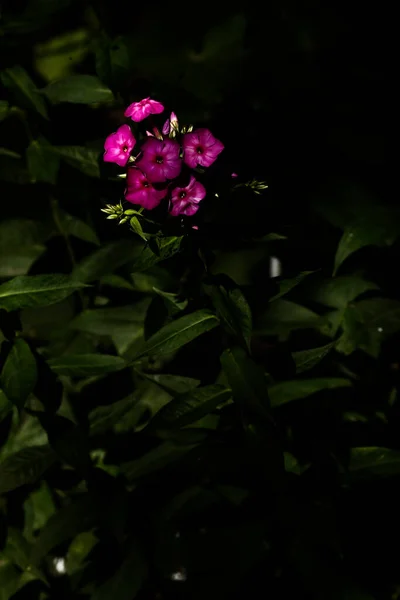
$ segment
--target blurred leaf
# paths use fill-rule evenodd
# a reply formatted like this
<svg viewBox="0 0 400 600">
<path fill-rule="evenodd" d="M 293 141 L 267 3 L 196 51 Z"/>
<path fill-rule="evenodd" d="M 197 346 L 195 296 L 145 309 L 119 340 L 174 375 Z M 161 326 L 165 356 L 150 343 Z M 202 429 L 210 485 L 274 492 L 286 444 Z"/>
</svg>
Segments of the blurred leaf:
<svg viewBox="0 0 400 600">
<path fill-rule="evenodd" d="M 0 77 L 3 84 L 15 94 L 17 101 L 27 108 L 33 109 L 43 117 L 47 119 L 48 117 L 47 109 L 45 101 L 41 96 L 33 81 L 23 67 L 16 65 L 14 67 L 6 69 L 0 73 Z"/>
<path fill-rule="evenodd" d="M 296 365 L 296 373 L 301 373 L 310 369 L 317 365 L 330 351 L 335 345 L 333 342 L 321 347 L 291 353 Z"/>
<path fill-rule="evenodd" d="M 368 478 L 372 476 L 383 477 L 398 476 L 400 473 L 400 451 L 382 447 L 359 447 L 357 448 L 352 448 L 348 468 L 351 476 L 357 476 L 357 478 Z"/>
<path fill-rule="evenodd" d="M 324 305 L 335 308 L 345 308 L 348 303 L 352 301 L 365 292 L 379 289 L 375 283 L 366 280 L 358 274 L 341 276 L 326 280 L 317 285 L 311 292 L 312 299 Z"/>
<path fill-rule="evenodd" d="M 59 167 L 59 157 L 51 152 L 51 146 L 43 137 L 35 140 L 31 141 L 26 153 L 28 167 L 31 177 L 32 183 L 39 182 L 43 182 L 52 184 L 56 183 Z"/>
<path fill-rule="evenodd" d="M 264 416 L 268 415 L 269 399 L 266 378 L 262 367 L 254 362 L 245 352 L 242 348 L 236 347 L 224 351 L 221 357 L 221 364 L 230 386 L 232 389 L 233 398 L 240 405 L 247 405 Z"/>
<path fill-rule="evenodd" d="M 110 579 L 94 591 L 90 600 L 108 600 L 111 598 L 116 598 L 119 600 L 132 600 L 136 597 L 147 577 L 148 573 L 148 568 L 140 546 L 136 543 L 134 543 L 123 563 L 111 579 Z"/>
<path fill-rule="evenodd" d="M 146 270 L 153 266 L 160 261 L 165 260 L 171 257 L 175 254 L 180 251 L 183 239 L 183 237 L 172 237 L 162 238 L 158 243 L 158 254 L 155 254 L 148 245 L 144 247 L 141 253 L 136 258 L 131 266 L 131 271 L 134 273 Z"/>
<path fill-rule="evenodd" d="M 20 575 L 20 571 L 15 568 L 10 562 L 1 560 L 0 563 L 0 600 L 10 600 L 10 599 L 16 590 L 18 586 Z"/>
<path fill-rule="evenodd" d="M 132 69 L 132 62 L 130 57 L 129 44 L 127 38 L 120 36 L 111 41 L 103 32 L 96 43 L 95 53 L 96 71 L 101 80 L 106 82 L 113 86 L 119 86 L 123 84 Z"/>
<path fill-rule="evenodd" d="M 67 354 L 47 361 L 50 366 L 58 375 L 66 375 L 76 377 L 86 377 L 105 374 L 117 371 L 126 367 L 125 361 L 121 358 L 117 356 L 98 354 Z"/>
<path fill-rule="evenodd" d="M 340 387 L 350 387 L 351 383 L 348 379 L 334 378 L 317 378 L 315 379 L 301 379 L 290 381 L 283 381 L 270 386 L 268 390 L 272 407 L 278 407 L 291 401 L 304 398 L 322 390 L 333 389 Z"/>
<path fill-rule="evenodd" d="M 98 539 L 91 530 L 78 534 L 70 544 L 66 558 L 66 570 L 69 576 L 70 576 L 82 569 L 85 565 L 91 551 L 98 542 Z"/>
<path fill-rule="evenodd" d="M 26 274 L 29 269 L 41 254 L 45 251 L 45 247 L 43 243 L 47 236 L 47 228 L 39 223 L 32 220 L 22 219 L 6 219 L 0 225 L 0 277 L 11 277 Z"/>
<path fill-rule="evenodd" d="M 109 274 L 101 277 L 100 280 L 100 284 L 108 286 L 119 289 L 134 290 L 134 286 L 122 276 L 113 274 Z"/>
<path fill-rule="evenodd" d="M 25 185 L 30 183 L 30 175 L 21 158 L 17 153 L 6 152 L 6 155 L 0 153 L 0 180 L 19 185 Z"/>
<path fill-rule="evenodd" d="M 0 122 L 4 120 L 10 113 L 10 107 L 8 102 L 3 100 L 0 100 Z"/>
<path fill-rule="evenodd" d="M 140 292 L 153 294 L 155 288 L 162 290 L 168 289 L 176 287 L 176 282 L 170 273 L 166 269 L 156 266 L 144 272 L 133 273 L 131 276 L 133 288 Z"/>
<path fill-rule="evenodd" d="M 53 548 L 70 539 L 74 538 L 77 534 L 91 529 L 100 521 L 105 512 L 104 502 L 95 495 L 90 493 L 85 493 L 74 499 L 71 503 L 64 506 L 55 513 L 46 523 L 40 532 L 32 551 L 31 560 L 34 564 L 39 564 Z"/>
<path fill-rule="evenodd" d="M 21 450 L 7 457 L 0 464 L 0 495 L 15 489 L 23 485 L 33 483 L 56 461 L 56 456 L 49 446 L 32 446 Z"/>
<path fill-rule="evenodd" d="M 77 146 L 51 146 L 52 150 L 55 154 L 73 167 L 79 170 L 90 177 L 100 177 L 99 157 L 100 153 L 89 148 Z"/>
<path fill-rule="evenodd" d="M 312 311 L 298 304 L 283 299 L 279 299 L 272 303 L 258 321 L 255 328 L 257 334 L 268 335 L 278 334 L 287 337 L 291 330 L 311 328 L 318 326 L 323 318 Z"/>
<path fill-rule="evenodd" d="M 19 530 L 15 528 L 9 528 L 7 542 L 6 546 L 3 552 L 5 556 L 23 571 L 28 571 L 32 576 L 40 579 L 46 583 L 46 579 L 40 570 L 32 565 L 30 559 L 30 545 Z"/>
<path fill-rule="evenodd" d="M 134 305 L 100 309 L 86 310 L 81 313 L 70 323 L 70 328 L 101 336 L 109 336 L 112 340 L 119 354 L 123 354 L 135 340 L 141 340 L 143 336 L 143 322 L 148 303 L 147 299 Z"/>
<path fill-rule="evenodd" d="M 52 494 L 47 483 L 42 482 L 39 488 L 34 490 L 29 496 L 24 503 L 25 521 L 25 528 L 24 532 L 29 538 L 33 538 L 34 532 L 42 528 L 50 517 L 56 512 L 56 508 Z"/>
<path fill-rule="evenodd" d="M 187 306 L 189 300 L 181 299 L 180 294 L 171 293 L 162 291 L 155 287 L 153 287 L 153 291 L 163 299 L 166 306 L 168 310 L 168 315 L 174 315 L 178 312 L 183 311 Z"/>
<path fill-rule="evenodd" d="M 235 287 L 228 288 L 221 285 L 216 284 L 214 285 L 206 286 L 206 290 L 208 290 L 217 313 L 227 331 L 239 341 L 243 342 L 248 349 L 250 348 L 250 339 L 252 332 L 252 313 L 245 297 L 239 288 Z"/>
<path fill-rule="evenodd" d="M 168 324 L 147 340 L 142 350 L 138 352 L 132 360 L 137 360 L 143 356 L 163 354 L 174 352 L 200 335 L 216 327 L 219 323 L 217 317 L 211 312 L 207 310 L 198 310 L 196 312 L 183 316 Z"/>
<path fill-rule="evenodd" d="M 363 300 L 349 306 L 344 313 L 342 322 L 343 334 L 337 343 L 336 349 L 345 354 L 350 354 L 358 347 L 374 357 L 379 356 L 381 342 L 400 330 L 400 302 L 391 299 L 381 298 L 372 298 Z"/>
<path fill-rule="evenodd" d="M 125 476 L 130 481 L 149 475 L 177 461 L 195 447 L 195 444 L 189 445 L 177 445 L 172 442 L 168 441 L 162 443 L 141 457 L 135 460 L 126 463 L 122 463 L 121 469 Z"/>
<path fill-rule="evenodd" d="M 74 216 L 67 213 L 65 211 L 59 210 L 58 215 L 63 233 L 69 236 L 73 236 L 86 242 L 95 244 L 96 245 L 100 245 L 100 243 L 96 233 L 88 224 Z"/>
<path fill-rule="evenodd" d="M 89 51 L 90 35 L 86 29 L 77 29 L 63 33 L 45 42 L 37 43 L 34 49 L 35 55 L 35 70 L 47 81 L 52 81 L 60 79 L 67 76 L 76 65 L 81 62 Z"/>
<path fill-rule="evenodd" d="M 68 418 L 63 417 L 59 414 L 49 414 L 39 410 L 36 415 L 46 432 L 51 446 L 59 457 L 68 465 L 75 467 L 80 475 L 87 476 L 87 470 L 91 467 L 91 463 L 89 455 L 89 443 L 87 434 L 83 427 L 74 423 Z"/>
<path fill-rule="evenodd" d="M 33 355 L 28 344 L 22 338 L 18 338 L 14 341 L 1 372 L 0 381 L 0 385 L 9 400 L 15 404 L 20 409 L 24 406 L 25 402 L 34 389 L 37 379 L 37 369 L 35 357 Z"/>
<path fill-rule="evenodd" d="M 73 277 L 78 280 L 84 282 L 90 282 L 98 279 L 102 276 L 110 273 L 116 269 L 129 262 L 138 254 L 139 250 L 136 244 L 130 240 L 123 239 L 103 246 L 82 260 L 73 271 Z"/>
<path fill-rule="evenodd" d="M 84 284 L 77 281 L 69 276 L 61 274 L 51 274 L 47 275 L 18 276 L 5 283 L 0 286 L 0 306 L 8 311 L 24 308 L 42 306 L 46 306 L 61 301 L 78 289 L 84 287 Z"/>
<path fill-rule="evenodd" d="M 21 155 L 16 152 L 13 151 L 3 147 L 0 147 L 0 156 L 6 156 L 12 158 L 20 159 L 21 157 Z"/>
<path fill-rule="evenodd" d="M 113 101 L 113 95 L 110 89 L 105 86 L 97 77 L 90 75 L 71 75 L 63 79 L 51 83 L 40 91 L 54 104 L 62 102 L 89 104 L 108 102 Z"/>
<path fill-rule="evenodd" d="M 27 447 L 38 446 L 44 446 L 48 444 L 48 438 L 46 433 L 37 418 L 28 414 L 24 414 L 16 429 L 12 434 L 11 433 L 6 445 L 1 450 L 1 460 Z"/>
<path fill-rule="evenodd" d="M 299 273 L 296 277 L 289 279 L 284 279 L 279 282 L 280 290 L 277 294 L 270 299 L 270 302 L 280 298 L 290 292 L 291 290 L 302 282 L 304 278 L 311 274 L 312 274 L 316 271 L 307 271 Z"/>
<path fill-rule="evenodd" d="M 150 426 L 152 430 L 185 427 L 190 424 L 193 423 L 214 410 L 220 405 L 225 403 L 232 397 L 232 391 L 218 384 L 215 384 L 195 389 L 187 393 L 174 398 L 159 411 L 151 422 Z"/>
</svg>

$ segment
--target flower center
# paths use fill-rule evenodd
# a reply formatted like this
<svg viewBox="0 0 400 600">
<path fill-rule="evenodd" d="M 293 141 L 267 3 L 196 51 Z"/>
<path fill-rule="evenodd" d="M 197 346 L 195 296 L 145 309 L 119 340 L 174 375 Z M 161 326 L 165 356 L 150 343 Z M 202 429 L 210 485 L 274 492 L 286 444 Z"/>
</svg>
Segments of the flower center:
<svg viewBox="0 0 400 600">
<path fill-rule="evenodd" d="M 196 151 L 198 154 L 202 154 L 203 152 L 203 148 L 200 146 L 199 145 L 196 149 Z"/>
<path fill-rule="evenodd" d="M 125 144 L 122 148 L 122 149 L 125 154 L 128 150 L 128 148 Z"/>
<path fill-rule="evenodd" d="M 147 188 L 151 186 L 150 185 L 148 181 L 146 180 L 144 180 L 142 184 L 143 186 L 143 187 Z"/>
<path fill-rule="evenodd" d="M 155 158 L 157 164 L 163 164 L 163 157 L 161 156 L 156 156 L 156 160 Z"/>
<path fill-rule="evenodd" d="M 179 196 L 182 200 L 183 199 L 186 197 L 187 193 L 185 191 L 181 191 L 183 192 L 180 192 Z"/>
</svg>

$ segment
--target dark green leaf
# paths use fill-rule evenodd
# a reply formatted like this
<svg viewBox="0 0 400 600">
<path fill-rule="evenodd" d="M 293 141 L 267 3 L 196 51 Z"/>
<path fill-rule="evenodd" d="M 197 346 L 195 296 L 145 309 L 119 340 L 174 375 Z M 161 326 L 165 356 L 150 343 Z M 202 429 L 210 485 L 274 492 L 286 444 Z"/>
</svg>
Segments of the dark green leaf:
<svg viewBox="0 0 400 600">
<path fill-rule="evenodd" d="M 16 152 L 13 151 L 3 147 L 0 147 L 0 156 L 4 156 L 12 158 L 19 159 L 21 158 L 21 155 Z"/>
<path fill-rule="evenodd" d="M 278 407 L 291 401 L 307 397 L 322 390 L 333 389 L 341 387 L 347 387 L 351 386 L 351 382 L 347 379 L 337 378 L 315 378 L 317 379 L 285 381 L 277 383 L 269 387 L 269 395 L 272 407 Z"/>
<path fill-rule="evenodd" d="M 31 177 L 32 183 L 39 182 L 43 182 L 52 184 L 56 183 L 59 167 L 60 158 L 52 152 L 50 144 L 42 138 L 31 141 L 26 153 L 28 167 Z"/>
<path fill-rule="evenodd" d="M 167 404 L 159 411 L 151 422 L 151 429 L 180 428 L 193 423 L 214 410 L 220 405 L 225 403 L 232 397 L 232 391 L 221 385 L 215 384 L 195 389 L 181 396 L 177 396 Z"/>
<path fill-rule="evenodd" d="M 0 122 L 4 120 L 10 113 L 10 109 L 9 104 L 7 101 L 1 100 L 0 103 Z"/>
<path fill-rule="evenodd" d="M 278 299 L 290 292 L 291 290 L 302 282 L 304 278 L 315 272 L 313 271 L 300 272 L 297 276 L 290 279 L 285 279 L 281 281 L 279 285 L 281 290 L 274 296 L 269 300 L 272 301 Z"/>
<path fill-rule="evenodd" d="M 34 483 L 56 460 L 56 455 L 49 446 L 38 446 L 36 447 L 29 447 L 8 456 L 0 465 L 0 494 L 6 493 L 26 484 Z"/>
<path fill-rule="evenodd" d="M 136 397 L 132 393 L 131 395 L 109 405 L 96 407 L 89 415 L 90 431 L 91 435 L 99 435 L 112 428 L 121 421 L 126 414 L 130 411 L 137 401 Z"/>
<path fill-rule="evenodd" d="M 216 327 L 219 323 L 217 317 L 211 312 L 207 310 L 199 310 L 195 312 L 179 318 L 165 326 L 150 338 L 147 341 L 142 349 L 134 358 L 135 361 L 144 356 L 171 353 L 193 340 L 200 335 Z"/>
<path fill-rule="evenodd" d="M 60 301 L 67 297 L 80 288 L 84 287 L 84 284 L 66 275 L 60 274 L 45 275 L 20 276 L 0 285 L 0 306 L 8 311 L 25 308 L 30 308 L 40 306 L 46 306 Z"/>
<path fill-rule="evenodd" d="M 17 590 L 20 578 L 20 571 L 9 562 L 7 561 L 0 561 L 0 600 L 10 600 L 15 592 Z"/>
<path fill-rule="evenodd" d="M 170 375 L 162 374 L 150 375 L 152 374 L 141 373 L 142 376 L 158 385 L 161 388 L 172 395 L 181 394 L 191 391 L 195 388 L 200 384 L 200 380 L 190 378 L 181 376 Z"/>
<path fill-rule="evenodd" d="M 54 548 L 60 544 L 74 537 L 79 533 L 90 529 L 101 520 L 101 516 L 105 514 L 106 508 L 101 500 L 94 494 L 86 493 L 75 499 L 72 503 L 67 505 L 62 508 L 49 519 L 41 531 L 34 545 L 31 557 L 31 561 L 35 564 L 39 564 L 48 553 Z"/>
<path fill-rule="evenodd" d="M 242 405 L 247 405 L 266 416 L 269 403 L 267 384 L 264 372 L 261 366 L 257 365 L 241 348 L 236 347 L 224 351 L 221 357 L 221 364 L 232 390 L 233 397 L 235 401 Z"/>
<path fill-rule="evenodd" d="M 355 274 L 344 276 L 336 277 L 320 283 L 312 290 L 311 295 L 312 299 L 324 305 L 335 308 L 345 308 L 349 302 L 353 301 L 359 296 L 367 291 L 380 289 L 375 283 L 366 280 L 360 275 Z"/>
<path fill-rule="evenodd" d="M 214 284 L 216 285 L 206 286 L 206 288 L 209 292 L 218 315 L 226 329 L 230 334 L 235 336 L 239 342 L 244 343 L 250 350 L 250 339 L 252 331 L 252 313 L 246 299 L 240 289 L 236 287 L 229 288 L 222 285 Z"/>
<path fill-rule="evenodd" d="M 12 277 L 26 274 L 32 265 L 45 250 L 44 242 L 48 235 L 47 227 L 36 221 L 24 219 L 5 219 L 0 225 L 0 277 Z"/>
<path fill-rule="evenodd" d="M 169 315 L 174 315 L 178 312 L 182 311 L 187 307 L 188 301 L 184 299 L 182 300 L 179 294 L 171 293 L 162 291 L 155 287 L 153 287 L 153 291 L 163 299 Z"/>
<path fill-rule="evenodd" d="M 324 346 L 307 350 L 300 351 L 292 353 L 292 356 L 295 362 L 296 366 L 296 372 L 301 373 L 310 369 L 317 365 L 330 351 L 334 346 L 333 342 Z"/>
<path fill-rule="evenodd" d="M 73 575 L 83 569 L 92 550 L 98 542 L 98 539 L 91 530 L 86 532 L 83 532 L 77 535 L 70 545 L 68 551 L 66 558 L 66 570 L 69 576 Z"/>
<path fill-rule="evenodd" d="M 130 240 L 121 240 L 111 243 L 100 248 L 85 258 L 73 271 L 73 277 L 78 280 L 84 282 L 90 282 L 98 279 L 102 276 L 110 273 L 119 267 L 131 261 L 140 251 L 136 244 Z"/>
<path fill-rule="evenodd" d="M 99 158 L 99 153 L 89 148 L 77 146 L 53 146 L 52 150 L 55 154 L 73 167 L 79 170 L 90 177 L 100 177 Z"/>
<path fill-rule="evenodd" d="M 146 246 L 132 264 L 131 269 L 133 273 L 144 271 L 150 268 L 160 261 L 165 260 L 171 257 L 175 254 L 180 251 L 183 239 L 183 237 L 173 237 L 162 238 L 158 243 L 158 254 L 156 254 L 151 250 L 150 246 Z"/>
<path fill-rule="evenodd" d="M 17 100 L 22 104 L 28 108 L 33 109 L 43 117 L 47 119 L 48 116 L 46 104 L 36 87 L 34 83 L 25 70 L 21 66 L 17 65 L 3 71 L 0 76 L 3 84 L 14 93 Z"/>
<path fill-rule="evenodd" d="M 177 461 L 190 451 L 196 445 L 177 445 L 172 442 L 168 441 L 161 444 L 140 458 L 121 465 L 121 469 L 125 476 L 130 481 L 149 475 Z"/>
<path fill-rule="evenodd" d="M 60 375 L 66 375 L 76 377 L 86 377 L 104 374 L 114 372 L 123 369 L 126 365 L 125 361 L 121 358 L 117 356 L 97 354 L 68 354 L 49 360 L 48 362 L 53 371 Z"/>
<path fill-rule="evenodd" d="M 400 473 L 400 451 L 382 447 L 359 447 L 351 449 L 351 453 L 349 463 L 349 471 L 351 475 L 360 478 L 367 478 L 373 476 L 381 477 L 398 476 Z"/>
<path fill-rule="evenodd" d="M 58 211 L 58 216 L 63 234 L 70 236 L 73 236 L 84 241 L 95 244 L 96 245 L 100 245 L 100 243 L 96 233 L 88 224 L 81 220 L 63 211 Z"/>
<path fill-rule="evenodd" d="M 128 555 L 120 567 L 111 579 L 95 590 L 91 597 L 91 600 L 109 600 L 113 598 L 120 600 L 134 600 L 136 597 L 147 577 L 148 572 L 148 568 L 141 549 L 139 545 L 134 543 Z"/>
<path fill-rule="evenodd" d="M 130 220 L 130 227 L 131 225 L 133 231 L 142 239 L 146 242 L 147 242 L 147 238 L 143 231 L 143 230 L 142 226 L 139 220 L 136 216 L 133 216 Z"/>
<path fill-rule="evenodd" d="M 90 75 L 72 75 L 63 79 L 51 83 L 40 91 L 54 104 L 62 102 L 89 104 L 108 102 L 113 101 L 113 95 L 110 89 L 105 86 L 97 77 Z"/>
<path fill-rule="evenodd" d="M 30 557 L 30 545 L 19 530 L 15 528 L 9 528 L 8 532 L 7 543 L 5 548 L 3 554 L 23 571 L 27 571 L 35 577 L 40 579 L 46 583 L 46 579 L 41 571 L 36 567 L 31 564 Z"/>
<path fill-rule="evenodd" d="M 23 407 L 28 397 L 32 392 L 36 384 L 37 378 L 37 369 L 35 357 L 33 355 L 28 344 L 22 339 L 18 338 L 14 342 L 3 367 L 0 378 L 0 385 L 9 400 L 19 408 Z"/>
<path fill-rule="evenodd" d="M 255 329 L 258 334 L 269 335 L 274 335 L 278 334 L 286 338 L 292 330 L 310 328 L 318 326 L 322 320 L 321 317 L 312 311 L 298 304 L 283 299 L 279 299 L 271 304 L 265 313 L 257 322 Z"/>
</svg>

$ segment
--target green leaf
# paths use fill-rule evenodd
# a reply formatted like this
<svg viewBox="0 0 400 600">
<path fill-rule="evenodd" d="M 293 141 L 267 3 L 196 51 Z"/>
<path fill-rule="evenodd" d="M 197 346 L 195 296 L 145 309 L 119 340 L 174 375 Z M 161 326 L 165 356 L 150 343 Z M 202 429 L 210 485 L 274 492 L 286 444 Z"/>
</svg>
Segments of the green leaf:
<svg viewBox="0 0 400 600">
<path fill-rule="evenodd" d="M 89 243 L 92 243 L 96 245 L 100 245 L 100 243 L 96 233 L 88 224 L 78 218 L 67 213 L 65 211 L 59 210 L 57 215 L 60 222 L 61 227 L 63 234 L 75 237 Z"/>
<path fill-rule="evenodd" d="M 109 102 L 113 101 L 113 94 L 111 90 L 101 82 L 99 78 L 91 75 L 71 75 L 63 79 L 51 83 L 40 91 L 54 104 L 63 102 L 89 104 Z"/>
<path fill-rule="evenodd" d="M 162 374 L 153 375 L 145 373 L 140 373 L 140 375 L 153 382 L 166 392 L 172 395 L 183 394 L 192 390 L 200 384 L 200 380 L 190 378 L 181 376 Z"/>
<path fill-rule="evenodd" d="M 250 350 L 250 339 L 252 332 L 252 313 L 245 297 L 239 288 L 234 288 L 228 289 L 221 285 L 215 284 L 216 285 L 206 286 L 206 288 L 209 292 L 218 316 L 228 332 L 236 338 L 240 342 L 244 342 L 245 346 Z"/>
<path fill-rule="evenodd" d="M 41 227 L 39 223 L 32 220 L 22 219 L 5 219 L 0 225 L 0 277 L 12 277 L 26 274 L 32 265 L 46 249 L 43 243 L 47 236 L 46 227 Z"/>
<path fill-rule="evenodd" d="M 287 403 L 293 400 L 301 399 L 309 396 L 322 390 L 333 389 L 341 387 L 350 387 L 351 383 L 348 379 L 338 378 L 317 378 L 315 379 L 301 379 L 290 381 L 283 381 L 270 386 L 268 390 L 272 407 L 277 407 Z"/>
<path fill-rule="evenodd" d="M 135 243 L 130 240 L 120 240 L 103 246 L 82 260 L 73 271 L 73 277 L 78 280 L 84 282 L 90 282 L 98 279 L 104 275 L 108 274 L 132 260 L 140 251 Z"/>
<path fill-rule="evenodd" d="M 400 216 L 397 208 L 393 211 L 381 206 L 363 207 L 363 213 L 356 216 L 356 220 L 345 228 L 341 239 L 339 243 L 335 257 L 333 274 L 335 274 L 344 261 L 352 254 L 361 248 L 372 245 L 379 246 L 387 246 L 393 244 L 400 233 Z"/>
<path fill-rule="evenodd" d="M 28 344 L 22 338 L 17 338 L 13 344 L 2 369 L 0 379 L 0 385 L 9 400 L 19 408 L 23 407 L 27 399 L 32 392 L 36 384 L 37 378 L 37 369 L 35 357 L 33 355 Z"/>
<path fill-rule="evenodd" d="M 353 275 L 340 276 L 322 282 L 315 287 L 311 292 L 312 299 L 324 305 L 335 308 L 344 308 L 352 301 L 365 292 L 379 289 L 375 283 L 365 280 L 361 275 L 355 274 Z"/>
<path fill-rule="evenodd" d="M 4 555 L 23 571 L 27 571 L 35 578 L 41 579 L 45 583 L 47 583 L 46 579 L 42 572 L 36 567 L 31 564 L 30 557 L 30 545 L 24 537 L 19 529 L 13 528 L 9 528 L 6 546 L 3 551 Z"/>
<path fill-rule="evenodd" d="M 47 483 L 42 482 L 39 488 L 35 489 L 29 496 L 24 503 L 25 523 L 24 533 L 29 539 L 33 539 L 35 532 L 43 527 L 50 517 L 55 514 L 56 508 L 51 490 Z"/>
<path fill-rule="evenodd" d="M 36 44 L 34 48 L 35 54 L 35 69 L 45 81 L 54 81 L 60 79 L 69 75 L 74 68 L 82 63 L 90 48 L 91 37 L 88 29 L 80 28 L 71 31 L 63 32 L 51 38 Z"/>
<path fill-rule="evenodd" d="M 113 577 L 94 591 L 90 600 L 109 600 L 113 598 L 120 600 L 132 600 L 136 598 L 146 579 L 148 574 L 148 568 L 141 549 L 137 543 L 134 543 L 128 555 Z"/>
<path fill-rule="evenodd" d="M 357 478 L 368 478 L 372 476 L 381 477 L 398 476 L 400 473 L 400 451 L 382 447 L 359 447 L 351 449 L 349 464 L 348 468 L 351 476 L 357 476 Z"/>
<path fill-rule="evenodd" d="M 52 274 L 48 275 L 42 275 L 22 276 L 16 277 L 0 286 L 0 307 L 8 311 L 26 308 L 31 308 L 41 306 L 48 306 L 64 299 L 80 288 L 84 287 L 84 284 L 77 281 L 66 275 L 60 274 Z"/>
<path fill-rule="evenodd" d="M 71 166 L 79 170 L 86 175 L 92 177 L 100 177 L 99 158 L 100 153 L 89 148 L 78 146 L 52 146 L 52 152 L 53 152 Z"/>
<path fill-rule="evenodd" d="M 269 301 L 273 301 L 280 298 L 288 293 L 295 287 L 301 283 L 304 279 L 306 277 L 316 271 L 306 271 L 300 273 L 295 277 L 289 279 L 285 279 L 280 282 L 280 291 L 274 296 Z"/>
<path fill-rule="evenodd" d="M 158 243 L 158 254 L 154 253 L 148 245 L 142 251 L 140 255 L 136 258 L 131 266 L 131 271 L 134 273 L 147 270 L 159 262 L 168 259 L 180 251 L 183 239 L 183 236 L 179 237 L 172 236 L 170 237 L 162 238 Z"/>
<path fill-rule="evenodd" d="M 148 355 L 155 355 L 171 353 L 190 342 L 200 335 L 216 327 L 219 323 L 217 317 L 211 312 L 207 310 L 197 310 L 199 311 L 181 317 L 166 325 L 155 334 L 149 338 L 140 352 L 132 360 L 137 360 L 142 357 Z"/>
<path fill-rule="evenodd" d="M 0 147 L 0 156 L 4 156 L 12 158 L 19 159 L 21 158 L 21 155 L 16 152 L 13 151 L 3 147 Z"/>
<path fill-rule="evenodd" d="M 317 365 L 330 351 L 334 346 L 334 342 L 321 347 L 291 353 L 296 365 L 296 372 L 301 373 L 310 369 Z"/>
<path fill-rule="evenodd" d="M 232 389 L 233 398 L 240 405 L 247 405 L 264 416 L 268 416 L 269 399 L 268 394 L 267 383 L 264 372 L 261 366 L 257 365 L 245 352 L 242 348 L 236 347 L 224 351 L 221 357 L 221 364 L 230 386 Z"/>
<path fill-rule="evenodd" d="M 100 336 L 109 336 L 113 342 L 119 354 L 124 354 L 133 343 L 143 338 L 143 322 L 149 302 L 147 299 L 134 305 L 122 306 L 115 308 L 110 308 L 86 310 L 76 317 L 69 325 L 72 329 Z"/>
<path fill-rule="evenodd" d="M 70 504 L 66 505 L 60 509 L 48 520 L 43 528 L 40 532 L 32 551 L 31 560 L 36 565 L 40 563 L 53 548 L 66 541 L 73 538 L 80 533 L 92 529 L 101 519 L 102 515 L 105 515 L 106 508 L 103 501 L 95 495 L 90 493 L 80 495 Z"/>
<path fill-rule="evenodd" d="M 136 397 L 132 394 L 127 397 L 112 404 L 103 406 L 99 406 L 89 413 L 90 433 L 92 435 L 99 435 L 112 428 L 119 423 L 138 401 Z"/>
<path fill-rule="evenodd" d="M 0 600 L 10 600 L 17 589 L 20 577 L 20 571 L 15 567 L 8 561 L 0 560 Z"/>
<path fill-rule="evenodd" d="M 23 485 L 34 483 L 56 460 L 56 456 L 52 449 L 48 446 L 32 446 L 10 455 L 0 463 L 0 495 L 13 490 Z"/>
<path fill-rule="evenodd" d="M 139 220 L 136 216 L 133 216 L 130 220 L 130 225 L 132 229 L 140 238 L 146 242 L 147 242 L 147 238 L 143 231 L 142 225 L 141 224 Z"/>
<path fill-rule="evenodd" d="M 266 335 L 274 335 L 278 334 L 287 337 L 292 330 L 311 328 L 318 326 L 321 322 L 322 318 L 312 311 L 298 304 L 283 299 L 279 299 L 272 303 L 258 321 L 255 328 L 257 334 Z"/>
<path fill-rule="evenodd" d="M 374 357 L 378 357 L 380 350 L 381 343 L 386 339 L 400 330 L 400 304 L 397 300 L 381 298 L 373 298 L 362 300 L 348 307 L 344 313 L 342 322 L 343 334 L 339 340 L 336 347 L 338 351 L 348 354 L 359 348 Z"/>
<path fill-rule="evenodd" d="M 189 445 L 177 445 L 170 441 L 166 441 L 158 446 L 138 459 L 122 464 L 121 469 L 128 481 L 131 481 L 151 474 L 170 465 L 181 458 L 196 446 L 195 444 Z"/>
<path fill-rule="evenodd" d="M 215 384 L 196 389 L 182 395 L 175 397 L 158 412 L 151 422 L 150 426 L 152 430 L 175 428 L 181 428 L 193 423 L 214 410 L 220 405 L 229 401 L 232 395 L 232 391 L 219 384 Z"/>
<path fill-rule="evenodd" d="M 4 120 L 10 113 L 10 107 L 8 102 L 3 100 L 1 100 L 0 103 L 0 122 Z"/>
<path fill-rule="evenodd" d="M 47 119 L 48 116 L 46 104 L 32 80 L 24 69 L 21 66 L 17 65 L 1 72 L 0 77 L 3 84 L 15 94 L 16 98 L 21 104 L 30 109 L 33 109 L 43 117 Z"/>
<path fill-rule="evenodd" d="M 165 292 L 153 286 L 153 291 L 163 299 L 169 315 L 174 315 L 178 312 L 183 311 L 187 306 L 188 302 L 189 301 L 185 299 L 181 299 L 181 295 L 173 293 Z"/>
<path fill-rule="evenodd" d="M 51 151 L 51 145 L 43 138 L 32 141 L 26 151 L 26 155 L 28 167 L 31 177 L 32 183 L 39 182 L 43 182 L 52 184 L 56 183 L 59 167 L 59 157 Z"/>
<path fill-rule="evenodd" d="M 66 354 L 56 358 L 48 360 L 49 367 L 59 375 L 64 375 L 76 377 L 87 377 L 105 374 L 117 371 L 126 367 L 125 361 L 121 358 L 117 356 L 97 354 Z"/>
</svg>

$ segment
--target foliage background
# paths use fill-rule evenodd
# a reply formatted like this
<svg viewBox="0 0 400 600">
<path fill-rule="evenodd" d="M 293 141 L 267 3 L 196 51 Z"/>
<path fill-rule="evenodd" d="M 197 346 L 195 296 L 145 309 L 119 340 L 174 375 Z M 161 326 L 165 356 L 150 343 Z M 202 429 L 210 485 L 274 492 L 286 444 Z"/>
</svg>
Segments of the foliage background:
<svg viewBox="0 0 400 600">
<path fill-rule="evenodd" d="M 350 6 L 275 1 L 265 4 L 230 2 L 228 6 L 205 0 L 196 9 L 189 3 L 151 5 L 103 0 L 94 3 L 75 0 L 16 0 L 2 3 L 0 21 L 0 167 L 2 218 L 0 225 L 0 293 L 2 342 L 0 362 L 0 599 L 81 599 L 239 598 L 261 593 L 275 598 L 390 599 L 400 596 L 398 521 L 400 459 L 398 394 L 400 309 L 396 272 L 399 257 L 397 201 L 389 191 L 385 146 L 387 91 L 383 71 L 383 36 L 376 13 Z M 226 146 L 207 184 L 209 194 L 196 220 L 200 233 L 183 236 L 183 253 L 176 242 L 156 255 L 127 227 L 105 219 L 99 208 L 118 201 L 123 190 L 114 170 L 100 161 L 104 138 L 122 123 L 125 105 L 150 94 L 178 114 L 182 122 L 209 127 Z M 269 190 L 257 196 L 246 186 L 232 193 L 231 172 L 236 171 L 239 184 L 254 179 L 268 182 Z M 270 278 L 271 257 L 279 257 L 283 275 Z"/>
</svg>

